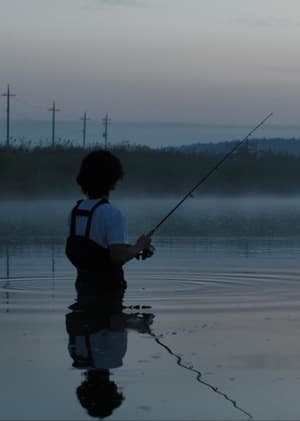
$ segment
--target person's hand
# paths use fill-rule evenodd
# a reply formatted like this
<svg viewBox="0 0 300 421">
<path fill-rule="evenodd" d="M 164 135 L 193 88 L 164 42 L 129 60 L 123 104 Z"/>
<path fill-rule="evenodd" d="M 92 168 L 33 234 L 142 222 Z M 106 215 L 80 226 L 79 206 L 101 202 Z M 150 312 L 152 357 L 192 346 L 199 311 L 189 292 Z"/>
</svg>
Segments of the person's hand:
<svg viewBox="0 0 300 421">
<path fill-rule="evenodd" d="M 139 252 L 149 248 L 151 245 L 151 237 L 145 234 L 144 234 L 140 236 L 136 242 L 136 247 L 137 247 Z"/>
<path fill-rule="evenodd" d="M 142 260 L 144 260 L 153 256 L 155 250 L 154 246 L 150 245 L 149 247 L 145 249 L 141 252 L 141 256 Z"/>
<path fill-rule="evenodd" d="M 151 237 L 148 235 L 143 234 L 143 235 L 139 237 L 136 243 L 136 247 L 137 247 L 139 251 L 136 257 L 137 257 L 137 259 L 143 258 L 141 259 L 144 260 L 151 257 L 154 253 L 154 248 L 151 244 Z"/>
</svg>

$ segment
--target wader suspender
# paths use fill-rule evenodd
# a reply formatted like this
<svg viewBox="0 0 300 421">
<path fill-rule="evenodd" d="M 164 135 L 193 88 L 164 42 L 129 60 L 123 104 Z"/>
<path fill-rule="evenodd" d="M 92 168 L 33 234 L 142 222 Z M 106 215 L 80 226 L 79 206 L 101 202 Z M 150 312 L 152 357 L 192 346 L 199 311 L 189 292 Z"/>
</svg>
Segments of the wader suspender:
<svg viewBox="0 0 300 421">
<path fill-rule="evenodd" d="M 94 363 L 91 346 L 90 339 L 90 335 L 85 335 L 83 336 L 86 349 L 87 353 L 87 357 L 82 357 L 78 351 L 76 345 L 76 337 L 82 335 L 70 335 L 69 338 L 69 347 L 71 347 L 70 354 L 73 360 L 73 367 L 78 368 L 88 368 L 92 367 Z M 75 351 L 74 353 L 74 349 L 75 347 Z"/>
<path fill-rule="evenodd" d="M 120 289 L 124 289 L 125 285 L 124 276 L 122 266 L 112 262 L 110 256 L 109 249 L 97 243 L 90 238 L 90 234 L 93 215 L 96 209 L 103 204 L 110 203 L 105 199 L 100 199 L 94 204 L 90 210 L 82 209 L 78 209 L 83 200 L 77 202 L 71 213 L 70 230 L 70 234 L 67 240 L 66 247 L 66 254 L 70 261 L 77 270 L 76 288 L 78 297 L 78 301 L 85 302 L 93 302 L 105 290 L 110 291 Z M 82 216 L 86 218 L 86 224 L 85 231 L 81 234 L 76 234 L 76 216 Z"/>
<path fill-rule="evenodd" d="M 84 216 L 88 218 L 84 236 L 85 238 L 89 238 L 93 214 L 97 207 L 108 202 L 106 199 L 102 199 L 99 201 L 89 210 L 78 209 L 83 200 L 79 200 L 76 205 L 73 209 L 71 219 L 70 236 L 76 236 L 76 217 L 79 216 Z"/>
</svg>

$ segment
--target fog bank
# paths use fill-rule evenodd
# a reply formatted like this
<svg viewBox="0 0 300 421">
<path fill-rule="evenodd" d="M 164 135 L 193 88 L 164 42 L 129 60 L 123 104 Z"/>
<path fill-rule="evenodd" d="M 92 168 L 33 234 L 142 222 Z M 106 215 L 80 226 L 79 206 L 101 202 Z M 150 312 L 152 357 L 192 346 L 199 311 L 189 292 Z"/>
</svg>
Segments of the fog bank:
<svg viewBox="0 0 300 421">
<path fill-rule="evenodd" d="M 155 233 L 155 237 L 197 236 L 201 237 L 220 236 L 263 236 L 267 237 L 286 236 L 300 236 L 300 196 L 282 198 L 273 196 L 263 197 L 246 196 L 239 198 L 222 198 L 214 197 L 190 198 L 185 201 Z M 0 227 L 2 235 L 2 241 L 13 241 L 24 242 L 28 238 L 42 237 L 64 239 L 68 231 L 67 225 L 68 215 L 75 203 L 74 199 L 54 200 L 48 200 L 35 200 L 23 201 L 17 200 L 3 201 L 0 211 Z M 121 199 L 113 196 L 111 202 L 120 208 L 127 217 L 131 239 L 142 233 L 150 231 L 178 202 L 178 198 Z"/>
</svg>

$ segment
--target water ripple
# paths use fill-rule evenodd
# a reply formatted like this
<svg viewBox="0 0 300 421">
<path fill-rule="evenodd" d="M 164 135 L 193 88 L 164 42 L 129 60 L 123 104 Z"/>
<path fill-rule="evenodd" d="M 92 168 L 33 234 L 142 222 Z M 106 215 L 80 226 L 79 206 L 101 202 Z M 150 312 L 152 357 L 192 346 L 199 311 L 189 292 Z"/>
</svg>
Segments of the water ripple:
<svg viewBox="0 0 300 421">
<path fill-rule="evenodd" d="M 166 269 L 166 270 L 129 271 L 126 301 L 135 304 L 147 304 L 153 307 L 175 308 L 189 310 L 198 308 L 223 311 L 238 310 L 249 311 L 270 308 L 292 307 L 298 305 L 300 298 L 300 271 L 294 270 L 280 270 L 266 269 L 262 271 L 252 270 L 210 270 L 195 270 L 178 272 Z M 30 299 L 30 303 L 38 302 L 42 296 L 44 302 L 65 301 L 66 305 L 74 299 L 74 277 L 69 273 L 44 274 L 9 277 L 0 277 L 0 303 L 17 301 L 24 304 Z"/>
</svg>

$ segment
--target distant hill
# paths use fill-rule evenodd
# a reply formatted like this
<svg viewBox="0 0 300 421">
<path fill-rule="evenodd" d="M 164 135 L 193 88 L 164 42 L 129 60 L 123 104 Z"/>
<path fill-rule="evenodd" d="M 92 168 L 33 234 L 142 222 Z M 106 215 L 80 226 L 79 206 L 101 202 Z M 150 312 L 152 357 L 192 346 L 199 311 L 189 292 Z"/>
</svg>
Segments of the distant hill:
<svg viewBox="0 0 300 421">
<path fill-rule="evenodd" d="M 300 138 L 292 138 L 288 139 L 278 138 L 259 138 L 248 140 L 248 144 L 242 145 L 240 152 L 244 150 L 248 147 L 249 153 L 262 153 L 285 154 L 297 156 L 300 156 Z M 226 142 L 212 143 L 196 143 L 174 147 L 162 148 L 169 151 L 179 151 L 185 153 L 224 154 L 231 150 L 239 141 L 224 141 Z"/>
</svg>

